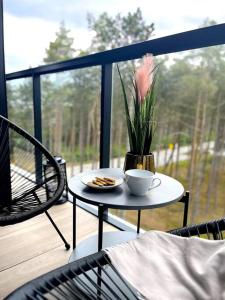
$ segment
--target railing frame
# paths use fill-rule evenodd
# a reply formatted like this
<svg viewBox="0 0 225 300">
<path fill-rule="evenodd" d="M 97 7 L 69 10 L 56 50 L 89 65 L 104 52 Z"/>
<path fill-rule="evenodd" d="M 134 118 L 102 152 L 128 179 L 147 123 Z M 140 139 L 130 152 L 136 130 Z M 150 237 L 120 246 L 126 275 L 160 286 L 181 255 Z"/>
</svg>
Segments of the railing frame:
<svg viewBox="0 0 225 300">
<path fill-rule="evenodd" d="M 11 200 L 11 184 L 10 159 L 8 129 L 6 125 L 2 123 L 0 130 L 0 141 L 2 141 L 4 136 L 6 137 L 5 142 L 5 147 L 4 151 L 5 155 L 4 160 L 1 156 L 0 163 L 0 200 L 8 205 L 10 204 Z M 5 63 L 4 46 L 4 33 L 3 10 L 3 0 L 0 0 L 0 114 L 7 118 L 8 116 L 7 96 L 6 89 Z"/>
<path fill-rule="evenodd" d="M 225 23 L 221 24 L 184 32 L 131 45 L 106 51 L 72 59 L 65 61 L 28 69 L 12 73 L 6 75 L 6 79 L 7 81 L 31 77 L 33 81 L 33 94 L 34 116 L 34 132 L 35 138 L 42 141 L 41 107 L 41 75 L 97 66 L 101 66 L 101 119 L 100 148 L 100 168 L 109 167 L 110 159 L 110 141 L 111 119 L 112 84 L 112 64 L 114 63 L 141 58 L 145 53 L 151 53 L 155 56 L 178 52 L 225 44 Z M 0 78 L 0 89 L 3 89 L 3 80 Z M 37 156 L 37 165 L 40 163 Z"/>
</svg>

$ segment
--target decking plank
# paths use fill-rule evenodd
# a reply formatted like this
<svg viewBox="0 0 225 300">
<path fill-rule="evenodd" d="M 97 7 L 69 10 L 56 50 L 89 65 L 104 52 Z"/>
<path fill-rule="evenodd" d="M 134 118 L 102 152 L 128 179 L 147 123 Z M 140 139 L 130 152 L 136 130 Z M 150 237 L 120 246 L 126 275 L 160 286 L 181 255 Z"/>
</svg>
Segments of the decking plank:
<svg viewBox="0 0 225 300">
<path fill-rule="evenodd" d="M 0 228 L 0 299 L 1 299 L 20 285 L 38 276 L 67 263 L 72 250 L 66 251 L 64 245 L 47 218 L 44 214 L 22 223 L 10 226 Z M 63 205 L 53 207 L 49 211 L 55 222 L 72 246 L 72 206 L 69 202 Z M 77 240 L 78 242 L 92 235 L 97 233 L 98 225 L 98 221 L 96 217 L 77 207 Z M 104 231 L 115 230 L 112 226 L 104 223 Z"/>
</svg>

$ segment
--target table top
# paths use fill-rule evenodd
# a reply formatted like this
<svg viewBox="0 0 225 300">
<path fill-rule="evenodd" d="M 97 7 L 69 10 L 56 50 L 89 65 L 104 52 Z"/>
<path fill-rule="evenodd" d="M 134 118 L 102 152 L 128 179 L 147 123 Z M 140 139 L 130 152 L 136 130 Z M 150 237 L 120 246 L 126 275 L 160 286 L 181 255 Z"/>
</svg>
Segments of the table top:
<svg viewBox="0 0 225 300">
<path fill-rule="evenodd" d="M 99 175 L 112 176 L 126 178 L 122 170 L 117 168 L 104 168 L 102 169 L 94 170 L 79 174 L 71 178 L 68 183 L 68 187 L 71 194 L 78 199 L 82 201 L 96 206 L 103 205 L 108 208 L 113 208 L 131 210 L 148 209 L 160 207 L 168 205 L 178 201 L 182 198 L 185 192 L 183 185 L 175 179 L 166 175 L 157 172 L 154 176 L 161 179 L 161 185 L 149 191 L 146 195 L 142 196 L 136 196 L 131 194 L 125 182 L 124 182 L 119 186 L 109 190 L 99 190 L 91 188 L 87 186 L 81 182 L 81 177 L 85 175 L 91 175 L 93 172 L 93 176 L 97 171 Z"/>
</svg>

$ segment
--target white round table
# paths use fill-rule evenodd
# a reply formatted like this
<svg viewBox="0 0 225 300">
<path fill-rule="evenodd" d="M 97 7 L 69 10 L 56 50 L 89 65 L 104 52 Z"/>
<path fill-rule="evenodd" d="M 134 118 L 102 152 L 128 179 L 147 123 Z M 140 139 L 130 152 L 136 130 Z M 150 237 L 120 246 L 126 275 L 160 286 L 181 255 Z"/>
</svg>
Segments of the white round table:
<svg viewBox="0 0 225 300">
<path fill-rule="evenodd" d="M 138 212 L 145 209 L 152 209 L 166 206 L 181 200 L 185 193 L 183 185 L 175 179 L 166 175 L 160 173 L 156 173 L 155 176 L 161 179 L 161 183 L 158 187 L 153 189 L 143 196 L 136 196 L 131 194 L 125 182 L 124 182 L 119 186 L 109 190 L 99 190 L 88 187 L 81 182 L 81 177 L 87 175 L 111 177 L 110 176 L 120 177 L 124 178 L 124 174 L 121 169 L 113 168 L 102 168 L 104 169 L 95 170 L 83 173 L 80 174 L 71 178 L 68 183 L 69 192 L 73 195 L 73 247 L 76 248 L 76 199 L 92 205 L 98 206 L 99 225 L 98 232 L 98 248 L 94 249 L 99 251 L 106 246 L 113 240 L 112 233 L 106 233 L 106 241 L 104 244 L 103 233 L 103 221 L 104 211 L 109 208 L 112 208 L 124 210 L 138 210 Z M 94 239 L 90 237 L 90 245 L 85 247 L 85 241 L 81 243 L 82 253 L 84 249 L 93 248 Z M 123 239 L 121 232 L 115 232 L 119 238 L 119 242 L 125 241 L 131 238 L 131 234 Z M 82 254 L 78 255 L 72 254 L 73 260 Z M 140 213 L 139 215 L 138 227 L 140 225 Z M 90 254 L 89 253 L 84 253 L 84 255 Z M 79 252 L 77 248 L 75 252 Z"/>
</svg>

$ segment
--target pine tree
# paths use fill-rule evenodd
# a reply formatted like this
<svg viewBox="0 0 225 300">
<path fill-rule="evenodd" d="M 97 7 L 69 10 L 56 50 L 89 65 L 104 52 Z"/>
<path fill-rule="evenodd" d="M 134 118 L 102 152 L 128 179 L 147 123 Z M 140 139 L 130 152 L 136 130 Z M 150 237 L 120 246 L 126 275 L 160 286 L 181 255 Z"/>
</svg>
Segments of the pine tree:
<svg viewBox="0 0 225 300">
<path fill-rule="evenodd" d="M 44 95 L 44 106 L 51 108 L 47 110 L 43 110 L 43 120 L 49 120 L 49 124 L 46 124 L 48 132 L 46 135 L 47 140 L 46 144 L 50 146 L 51 150 L 56 154 L 62 154 L 63 148 L 63 132 L 64 120 L 63 116 L 65 103 L 67 102 L 68 95 L 65 80 L 65 79 L 61 77 L 65 74 L 58 73 L 54 81 L 50 81 L 49 77 L 45 78 L 44 83 L 46 89 L 46 93 Z M 64 22 L 61 22 L 59 30 L 56 34 L 56 39 L 52 42 L 50 42 L 49 46 L 46 50 L 46 56 L 44 59 L 44 63 L 52 63 L 70 59 L 74 57 L 73 56 L 75 51 L 73 47 L 73 38 L 69 37 L 69 30 L 65 26 Z"/>
<path fill-rule="evenodd" d="M 61 22 L 59 30 L 60 31 L 56 33 L 56 37 L 55 41 L 51 42 L 49 46 L 46 50 L 46 57 L 44 58 L 44 62 L 46 63 L 50 63 L 57 62 L 70 59 L 73 58 L 75 50 L 73 49 L 73 45 L 74 39 L 68 36 L 70 32 L 70 30 L 66 29 L 65 26 L 64 22 Z"/>
<path fill-rule="evenodd" d="M 154 23 L 146 24 L 143 18 L 140 8 L 136 8 L 138 9 L 133 13 L 129 12 L 126 16 L 122 16 L 119 12 L 114 18 L 110 16 L 105 12 L 103 13 L 96 19 L 90 14 L 88 16 L 88 20 L 89 28 L 96 33 L 94 39 L 93 37 L 91 48 L 96 51 L 102 51 L 113 48 L 117 47 L 121 47 L 126 45 L 143 41 L 147 40 L 151 37 L 154 30 Z"/>
</svg>

